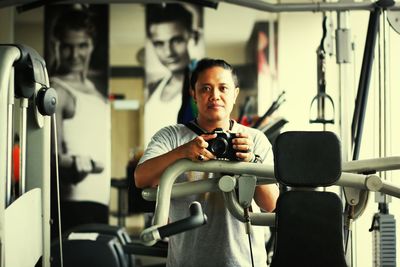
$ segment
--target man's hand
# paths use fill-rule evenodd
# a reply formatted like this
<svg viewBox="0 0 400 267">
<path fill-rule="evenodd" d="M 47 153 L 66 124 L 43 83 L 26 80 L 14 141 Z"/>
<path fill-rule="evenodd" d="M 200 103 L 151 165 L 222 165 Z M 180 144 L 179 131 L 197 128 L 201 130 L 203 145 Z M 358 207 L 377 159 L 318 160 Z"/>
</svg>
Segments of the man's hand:
<svg viewBox="0 0 400 267">
<path fill-rule="evenodd" d="M 93 168 L 92 164 L 92 160 L 91 157 L 88 156 L 76 155 L 74 159 L 75 165 L 75 167 L 78 173 L 83 173 L 86 175 L 89 173 L 91 173 Z"/>
<path fill-rule="evenodd" d="M 237 137 L 232 140 L 233 146 L 233 147 L 237 152 L 236 153 L 236 157 L 240 160 L 245 162 L 249 162 L 253 160 L 254 156 L 252 152 L 253 144 L 253 143 L 252 139 L 250 139 L 248 134 L 246 133 L 236 133 Z"/>
<path fill-rule="evenodd" d="M 208 150 L 207 149 L 208 145 L 207 141 L 216 138 L 217 134 L 204 134 L 200 136 L 198 136 L 191 141 L 181 146 L 181 149 L 185 150 L 184 151 L 185 157 L 193 161 L 206 161 L 217 158 Z"/>
<path fill-rule="evenodd" d="M 74 168 L 71 179 L 75 184 L 81 182 L 88 174 L 93 173 L 100 173 L 104 170 L 104 166 L 101 162 L 95 161 L 90 157 L 89 156 L 75 155 L 77 156 L 73 156 Z"/>
</svg>

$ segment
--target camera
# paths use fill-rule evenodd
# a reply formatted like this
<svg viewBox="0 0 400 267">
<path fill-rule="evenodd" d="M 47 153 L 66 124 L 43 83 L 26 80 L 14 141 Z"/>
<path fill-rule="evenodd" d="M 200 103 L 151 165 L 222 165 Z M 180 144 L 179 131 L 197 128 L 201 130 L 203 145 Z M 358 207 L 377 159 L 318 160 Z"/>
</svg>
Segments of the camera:
<svg viewBox="0 0 400 267">
<path fill-rule="evenodd" d="M 231 133 L 225 132 L 222 129 L 218 128 L 211 133 L 209 134 L 217 134 L 216 138 L 209 140 L 208 141 L 208 145 L 207 149 L 212 153 L 219 159 L 234 161 L 238 161 L 238 159 L 235 154 L 238 151 L 233 148 L 232 140 L 237 137 L 235 133 Z"/>
</svg>

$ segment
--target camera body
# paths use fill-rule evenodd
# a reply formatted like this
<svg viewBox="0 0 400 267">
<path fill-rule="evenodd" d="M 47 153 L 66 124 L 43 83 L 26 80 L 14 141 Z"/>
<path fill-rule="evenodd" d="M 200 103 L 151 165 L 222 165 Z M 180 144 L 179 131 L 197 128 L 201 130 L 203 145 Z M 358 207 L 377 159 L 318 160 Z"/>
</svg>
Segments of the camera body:
<svg viewBox="0 0 400 267">
<path fill-rule="evenodd" d="M 237 149 L 236 151 L 233 147 L 232 139 L 236 138 L 236 134 L 235 133 L 231 133 L 225 132 L 221 129 L 217 128 L 211 133 L 209 134 L 217 134 L 217 135 L 214 139 L 208 140 L 208 145 L 207 149 L 217 157 L 217 159 L 227 160 L 232 161 L 238 161 L 238 158 L 236 156 Z"/>
</svg>

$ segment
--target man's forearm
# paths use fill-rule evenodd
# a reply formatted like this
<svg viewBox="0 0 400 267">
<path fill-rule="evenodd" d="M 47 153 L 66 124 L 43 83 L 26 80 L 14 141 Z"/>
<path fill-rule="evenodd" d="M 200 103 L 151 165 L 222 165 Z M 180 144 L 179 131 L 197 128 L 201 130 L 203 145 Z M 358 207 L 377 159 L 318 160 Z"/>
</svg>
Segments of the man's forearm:
<svg viewBox="0 0 400 267">
<path fill-rule="evenodd" d="M 154 158 L 148 160 L 142 163 L 137 166 L 134 175 L 135 183 L 136 187 L 141 188 L 150 187 L 154 187 L 159 184 L 160 177 L 165 170 L 172 164 L 179 159 L 184 157 L 179 148 L 177 148 L 167 153 Z"/>
<path fill-rule="evenodd" d="M 264 210 L 270 212 L 274 210 L 275 208 L 277 199 L 279 195 L 279 189 L 277 185 L 275 184 L 269 184 L 267 185 L 260 185 L 256 187 L 255 196 L 255 200 L 258 206 Z"/>
</svg>

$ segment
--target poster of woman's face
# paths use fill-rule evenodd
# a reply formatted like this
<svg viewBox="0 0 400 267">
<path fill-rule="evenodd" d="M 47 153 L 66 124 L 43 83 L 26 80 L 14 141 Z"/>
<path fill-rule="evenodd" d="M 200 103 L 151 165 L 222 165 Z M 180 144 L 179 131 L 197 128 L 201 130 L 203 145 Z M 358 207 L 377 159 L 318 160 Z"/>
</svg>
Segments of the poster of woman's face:
<svg viewBox="0 0 400 267">
<path fill-rule="evenodd" d="M 109 60 L 108 53 L 109 49 L 108 45 L 109 33 L 109 7 L 106 5 L 63 5 L 48 5 L 45 9 L 45 57 L 50 76 L 61 75 L 81 75 L 93 82 L 98 91 L 105 97 L 107 96 Z"/>
</svg>

